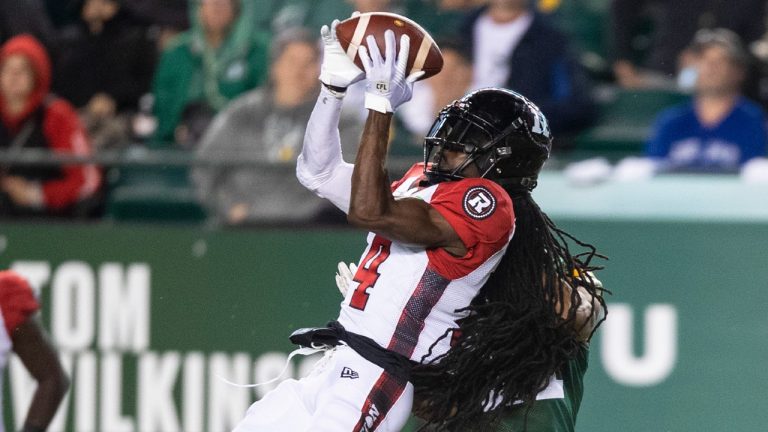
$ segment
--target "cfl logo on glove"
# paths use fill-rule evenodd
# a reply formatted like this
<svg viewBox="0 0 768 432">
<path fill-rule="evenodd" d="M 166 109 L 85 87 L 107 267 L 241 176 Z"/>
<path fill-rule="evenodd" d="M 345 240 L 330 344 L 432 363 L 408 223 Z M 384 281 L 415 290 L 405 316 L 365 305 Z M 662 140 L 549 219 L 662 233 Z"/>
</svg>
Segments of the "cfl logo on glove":
<svg viewBox="0 0 768 432">
<path fill-rule="evenodd" d="M 388 93 L 389 91 L 389 83 L 386 81 L 378 81 L 375 86 L 376 90 L 383 94 Z"/>
<path fill-rule="evenodd" d="M 494 213 L 496 206 L 496 200 L 489 190 L 483 187 L 473 187 L 466 192 L 463 201 L 464 212 L 469 216 L 475 219 L 484 219 L 490 216 Z"/>
</svg>

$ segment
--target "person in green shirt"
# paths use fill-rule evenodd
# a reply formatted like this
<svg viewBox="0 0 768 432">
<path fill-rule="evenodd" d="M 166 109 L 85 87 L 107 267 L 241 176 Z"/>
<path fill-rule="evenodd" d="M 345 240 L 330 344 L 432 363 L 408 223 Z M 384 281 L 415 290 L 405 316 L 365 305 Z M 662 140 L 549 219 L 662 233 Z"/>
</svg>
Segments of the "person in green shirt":
<svg viewBox="0 0 768 432">
<path fill-rule="evenodd" d="M 568 361 L 550 382 L 549 386 L 539 394 L 536 401 L 528 411 L 526 406 L 516 406 L 509 408 L 501 423 L 495 432 L 574 432 L 578 413 L 584 392 L 584 377 L 588 366 L 589 340 L 596 327 L 605 316 L 605 309 L 602 302 L 596 301 L 585 302 L 577 309 L 575 325 L 579 330 L 578 335 L 581 345 L 574 358 Z M 602 284 L 596 277 L 592 276 L 596 286 L 603 290 Z"/>
<path fill-rule="evenodd" d="M 172 41 L 163 53 L 153 81 L 153 93 L 155 97 L 154 113 L 158 121 L 154 145 L 161 146 L 173 140 L 174 130 L 184 109 L 188 104 L 204 102 L 217 112 L 239 95 L 264 83 L 266 79 L 268 60 L 268 36 L 252 26 L 250 9 L 256 0 L 197 0 L 191 8 L 192 28 Z"/>
</svg>

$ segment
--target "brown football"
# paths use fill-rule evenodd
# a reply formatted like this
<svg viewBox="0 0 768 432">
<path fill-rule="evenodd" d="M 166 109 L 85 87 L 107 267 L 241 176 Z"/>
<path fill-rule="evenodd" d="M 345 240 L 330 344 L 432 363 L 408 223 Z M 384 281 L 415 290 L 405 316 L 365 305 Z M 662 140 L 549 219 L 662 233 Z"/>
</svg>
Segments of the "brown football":
<svg viewBox="0 0 768 432">
<path fill-rule="evenodd" d="M 352 17 L 339 23 L 336 28 L 336 33 L 342 47 L 359 68 L 363 70 L 362 63 L 358 55 L 359 45 L 364 44 L 368 35 L 374 36 L 382 56 L 385 55 L 384 32 L 389 29 L 393 30 L 396 37 L 397 49 L 399 52 L 400 39 L 401 35 L 406 34 L 410 37 L 410 49 L 408 61 L 408 75 L 420 71 L 426 72 L 420 79 L 425 79 L 439 73 L 443 66 L 443 59 L 440 49 L 428 32 L 415 22 L 403 16 L 397 14 L 381 12 L 371 12 Z"/>
</svg>

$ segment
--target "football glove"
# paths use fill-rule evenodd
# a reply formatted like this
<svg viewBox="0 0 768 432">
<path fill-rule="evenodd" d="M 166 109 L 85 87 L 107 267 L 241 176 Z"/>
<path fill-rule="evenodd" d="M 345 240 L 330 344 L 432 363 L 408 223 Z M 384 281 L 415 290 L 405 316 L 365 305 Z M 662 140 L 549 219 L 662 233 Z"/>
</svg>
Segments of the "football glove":
<svg viewBox="0 0 768 432">
<path fill-rule="evenodd" d="M 593 322 L 596 322 L 604 318 L 605 313 L 599 300 L 595 298 L 582 286 L 577 286 L 577 291 L 580 297 L 580 303 L 577 309 L 577 314 L 581 314 L 588 315 L 592 313 L 593 309 L 596 310 Z M 597 293 L 600 297 L 604 287 L 601 281 L 596 277 L 592 271 L 585 271 L 585 278 L 591 282 L 597 290 Z"/>
<path fill-rule="evenodd" d="M 407 61 L 410 48 L 410 38 L 406 35 L 402 35 L 400 41 L 400 51 L 396 54 L 396 44 L 395 33 L 388 29 L 385 33 L 385 54 L 383 58 L 375 39 L 371 34 L 366 39 L 367 46 L 361 45 L 358 52 L 365 70 L 366 82 L 365 108 L 384 113 L 391 113 L 401 105 L 411 99 L 412 95 L 414 82 L 423 75 L 424 71 L 416 72 L 406 78 Z"/>
<path fill-rule="evenodd" d="M 346 89 L 350 85 L 363 79 L 365 73 L 357 67 L 342 48 L 336 33 L 336 28 L 339 23 L 338 18 L 332 22 L 330 29 L 326 24 L 321 29 L 321 36 L 323 44 L 323 58 L 321 66 L 320 81 L 328 86 Z"/>
<path fill-rule="evenodd" d="M 357 265 L 353 263 L 347 264 L 343 262 L 339 262 L 337 266 L 338 270 L 335 276 L 336 284 L 339 290 L 344 297 L 346 297 L 347 292 L 351 283 L 352 283 L 354 275 L 357 271 Z"/>
</svg>

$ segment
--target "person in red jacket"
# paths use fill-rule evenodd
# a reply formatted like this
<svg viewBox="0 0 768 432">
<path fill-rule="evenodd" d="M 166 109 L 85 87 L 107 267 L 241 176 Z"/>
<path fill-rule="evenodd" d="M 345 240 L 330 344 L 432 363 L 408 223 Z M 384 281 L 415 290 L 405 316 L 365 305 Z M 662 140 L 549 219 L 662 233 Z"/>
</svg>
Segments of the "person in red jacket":
<svg viewBox="0 0 768 432">
<path fill-rule="evenodd" d="M 33 36 L 21 35 L 9 40 L 0 47 L 0 151 L 12 152 L 31 149 L 47 149 L 57 154 L 89 157 L 91 153 L 90 143 L 73 107 L 67 102 L 49 93 L 51 81 L 51 62 L 43 46 Z M 19 166 L 0 164 L 0 214 L 21 215 L 39 214 L 48 215 L 70 214 L 78 209 L 78 205 L 91 198 L 98 189 L 101 182 L 101 173 L 94 165 L 36 166 Z"/>
</svg>

